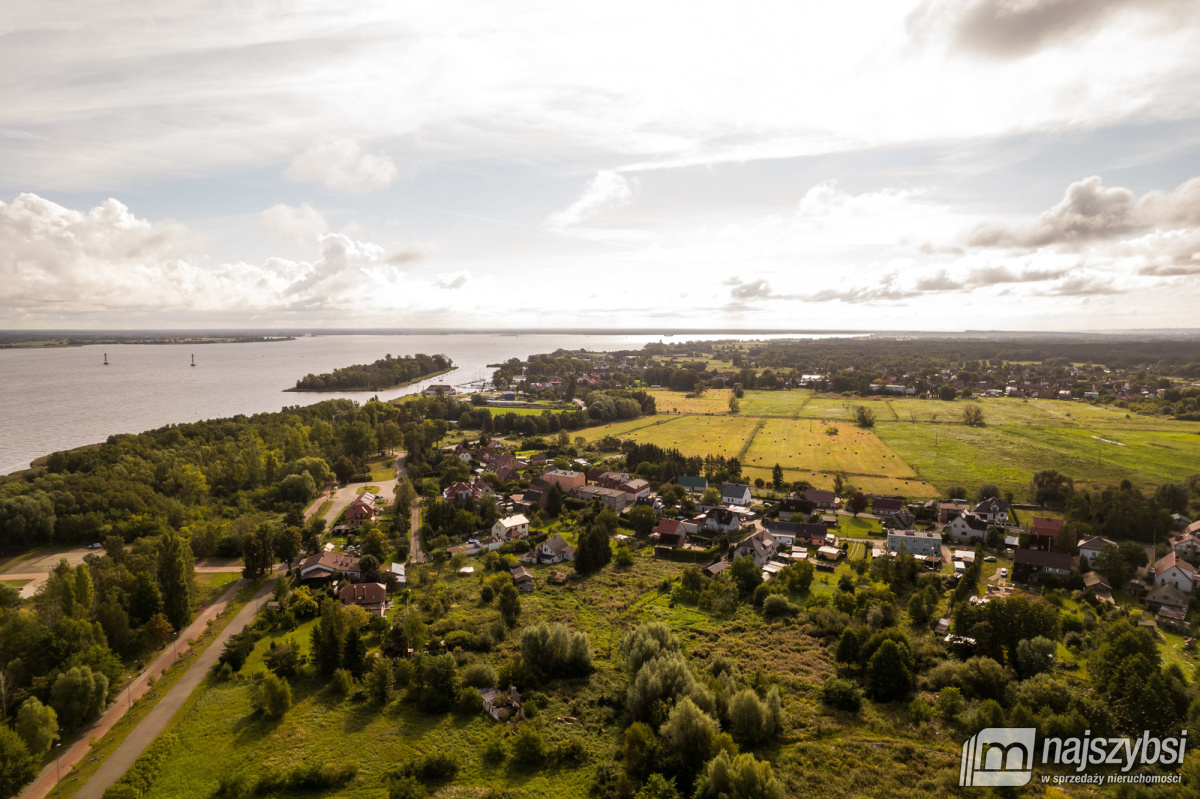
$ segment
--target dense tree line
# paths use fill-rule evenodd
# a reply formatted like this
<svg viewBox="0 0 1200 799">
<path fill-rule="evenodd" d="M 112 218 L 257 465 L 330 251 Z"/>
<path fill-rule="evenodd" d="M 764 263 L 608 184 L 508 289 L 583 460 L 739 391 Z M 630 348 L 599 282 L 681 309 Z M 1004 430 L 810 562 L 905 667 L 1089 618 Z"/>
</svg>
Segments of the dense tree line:
<svg viewBox="0 0 1200 799">
<path fill-rule="evenodd" d="M 377 391 L 416 381 L 424 377 L 449 370 L 453 365 L 450 359 L 440 354 L 396 357 L 389 354 L 371 364 L 362 364 L 339 368 L 330 373 L 316 375 L 310 374 L 296 381 L 296 388 L 304 390 L 358 390 Z"/>
</svg>

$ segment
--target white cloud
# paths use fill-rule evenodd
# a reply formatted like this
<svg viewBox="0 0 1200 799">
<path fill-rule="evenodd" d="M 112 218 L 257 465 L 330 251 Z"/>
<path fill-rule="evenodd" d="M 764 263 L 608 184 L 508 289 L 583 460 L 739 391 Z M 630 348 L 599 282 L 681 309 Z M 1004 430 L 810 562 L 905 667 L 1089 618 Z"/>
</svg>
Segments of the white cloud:
<svg viewBox="0 0 1200 799">
<path fill-rule="evenodd" d="M 289 244 L 310 246 L 328 231 L 328 225 L 323 215 L 306 203 L 297 207 L 281 203 L 264 210 L 260 215 L 255 227 L 258 232 L 273 241 Z"/>
<path fill-rule="evenodd" d="M 562 232 L 574 227 L 601 213 L 628 205 L 633 199 L 639 187 L 638 181 L 612 171 L 604 170 L 597 173 L 587 185 L 577 199 L 565 209 L 550 214 L 546 221 L 546 225 L 551 231 Z"/>
<path fill-rule="evenodd" d="M 385 155 L 365 153 L 357 141 L 349 138 L 321 139 L 294 159 L 286 172 L 288 179 L 299 182 L 316 182 L 336 191 L 354 194 L 366 193 L 384 188 L 390 184 L 396 175 L 396 167 L 392 160 Z"/>
<path fill-rule="evenodd" d="M 433 282 L 435 286 L 442 289 L 455 290 L 460 289 L 466 285 L 471 279 L 472 275 L 469 271 L 463 270 L 452 273 L 439 274 Z"/>
</svg>

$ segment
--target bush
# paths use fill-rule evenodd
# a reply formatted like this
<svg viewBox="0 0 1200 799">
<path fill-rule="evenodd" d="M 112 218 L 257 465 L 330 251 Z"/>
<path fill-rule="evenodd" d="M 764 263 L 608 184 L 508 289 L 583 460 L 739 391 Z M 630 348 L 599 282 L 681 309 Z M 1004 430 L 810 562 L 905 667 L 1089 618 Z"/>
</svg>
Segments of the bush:
<svg viewBox="0 0 1200 799">
<path fill-rule="evenodd" d="M 459 712 L 468 714 L 473 713 L 479 713 L 482 709 L 482 698 L 480 694 L 476 689 L 469 687 L 464 687 L 459 690 L 455 700 L 456 708 Z"/>
<path fill-rule="evenodd" d="M 577 764 L 586 762 L 588 758 L 587 750 L 581 741 L 573 738 L 557 742 L 549 751 L 549 759 L 556 763 L 572 763 Z"/>
<path fill-rule="evenodd" d="M 354 679 L 348 670 L 342 669 L 338 669 L 333 673 L 330 685 L 332 690 L 336 693 L 343 696 L 348 696 L 354 691 Z"/>
<path fill-rule="evenodd" d="M 496 672 L 488 663 L 477 662 L 469 665 L 462 670 L 462 683 L 473 688 L 485 689 L 494 687 L 498 685 Z"/>
<path fill-rule="evenodd" d="M 502 735 L 497 733 L 488 738 L 482 750 L 482 756 L 484 761 L 494 765 L 502 762 L 505 758 L 507 754 Z"/>
<path fill-rule="evenodd" d="M 824 683 L 821 690 L 821 696 L 823 703 L 841 710 L 856 713 L 862 708 L 862 695 L 857 685 L 849 680 L 830 678 Z"/>
<path fill-rule="evenodd" d="M 230 665 L 233 672 L 239 672 L 247 659 L 253 651 L 257 640 L 257 634 L 249 627 L 241 632 L 231 636 L 227 641 L 218 662 Z"/>
<path fill-rule="evenodd" d="M 528 767 L 534 767 L 542 764 L 546 756 L 546 749 L 542 736 L 530 726 L 524 725 L 519 733 L 514 739 L 512 745 L 512 753 L 515 760 L 519 763 Z"/>
<path fill-rule="evenodd" d="M 292 696 L 290 688 L 286 680 L 273 673 L 267 673 L 254 689 L 252 697 L 252 705 L 267 716 L 273 718 L 281 718 L 292 705 Z"/>
<path fill-rule="evenodd" d="M 375 659 L 371 669 L 365 681 L 366 692 L 373 702 L 380 704 L 386 704 L 393 699 L 395 678 L 391 662 L 381 657 Z"/>
<path fill-rule="evenodd" d="M 457 759 L 454 755 L 444 752 L 432 752 L 404 762 L 392 775 L 402 778 L 409 777 L 415 778 L 425 783 L 452 779 L 457 773 L 460 767 Z"/>
<path fill-rule="evenodd" d="M 799 607 L 789 601 L 783 596 L 776 594 L 771 594 L 763 600 L 762 608 L 764 618 L 771 619 L 794 616 L 799 612 Z"/>
<path fill-rule="evenodd" d="M 560 622 L 551 625 L 541 622 L 523 629 L 521 640 L 521 654 L 526 667 L 538 677 L 545 679 L 586 675 L 592 670 L 590 645 L 586 633 L 572 631 Z"/>
</svg>

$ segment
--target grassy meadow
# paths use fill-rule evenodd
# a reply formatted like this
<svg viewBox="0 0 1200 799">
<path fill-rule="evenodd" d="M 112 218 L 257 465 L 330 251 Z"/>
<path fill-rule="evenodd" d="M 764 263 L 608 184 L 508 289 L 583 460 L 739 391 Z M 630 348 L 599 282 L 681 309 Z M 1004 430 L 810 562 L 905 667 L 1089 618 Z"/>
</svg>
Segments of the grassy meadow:
<svg viewBox="0 0 1200 799">
<path fill-rule="evenodd" d="M 457 777 L 444 787 L 430 786 L 432 796 L 483 796 L 462 786 L 499 788 L 519 797 L 565 799 L 588 797 L 596 765 L 618 759 L 624 719 L 612 704 L 628 688 L 618 644 L 626 630 L 642 621 L 665 621 L 679 638 L 695 671 L 720 654 L 734 663 L 740 681 L 762 679 L 780 685 L 786 725 L 779 739 L 750 751 L 770 760 L 789 797 L 887 795 L 906 797 L 956 791 L 960 742 L 957 732 L 926 722 L 914 726 L 902 706 L 868 707 L 855 719 L 819 704 L 818 685 L 833 672 L 832 649 L 792 620 L 768 621 L 744 603 L 731 615 L 716 615 L 673 600 L 659 586 L 678 577 L 682 565 L 639 557 L 628 571 L 608 569 L 588 579 L 554 587 L 545 580 L 557 567 L 534 567 L 537 591 L 523 597 L 520 624 L 559 621 L 589 634 L 595 671 L 588 679 L 554 680 L 524 693 L 538 704 L 537 717 L 520 723 L 537 727 L 549 745 L 568 739 L 579 740 L 587 753 L 586 763 L 525 768 L 509 758 L 500 764 L 485 763 L 481 750 L 495 735 L 512 735 L 517 724 L 502 727 L 480 713 L 427 714 L 402 698 L 384 707 L 335 694 L 314 676 L 292 679 L 294 705 L 279 722 L 254 713 L 250 699 L 253 676 L 263 669 L 262 656 L 272 642 L 291 638 L 306 652 L 311 621 L 290 632 L 263 638 L 238 678 L 224 684 L 203 684 L 168 729 L 178 737 L 146 799 L 203 798 L 214 796 L 220 777 L 232 770 L 286 769 L 298 763 L 359 763 L 358 776 L 343 788 L 322 792 L 324 797 L 386 797 L 385 774 L 410 757 L 436 751 L 454 754 L 461 764 Z M 427 572 L 416 592 L 426 600 L 437 598 L 446 612 L 431 630 L 486 630 L 499 616 L 496 606 L 480 602 L 481 577 L 460 577 L 446 570 L 434 583 Z M 489 654 L 463 655 L 498 666 L 518 650 L 518 636 L 512 633 Z M 844 562 L 835 574 L 818 573 L 811 589 L 813 595 L 833 592 L 842 573 L 852 573 Z M 863 557 L 866 548 L 857 544 L 851 557 Z M 578 724 L 560 723 L 562 716 L 578 719 Z M 376 636 L 367 636 L 368 646 L 377 646 Z"/>
<path fill-rule="evenodd" d="M 1123 410 L 1055 400 L 987 398 L 949 402 L 901 397 L 847 397 L 801 390 L 746 391 L 737 414 L 728 412 L 729 389 L 714 389 L 697 398 L 666 390 L 653 390 L 661 415 L 588 429 L 583 435 L 590 442 L 609 435 L 678 448 L 686 454 L 740 456 L 747 479 L 770 482 L 772 467 L 779 462 L 789 483 L 804 479 L 819 487 L 830 488 L 838 473 L 863 490 L 933 498 L 955 483 L 971 489 L 989 481 L 1023 499 L 1034 473 L 1051 468 L 1073 477 L 1078 485 L 1111 485 L 1127 479 L 1145 491 L 1167 481 L 1178 481 L 1200 469 L 1200 422 L 1183 422 L 1128 413 Z M 963 409 L 970 403 L 982 408 L 987 425 L 975 429 L 961 424 Z M 859 404 L 874 411 L 877 426 L 867 431 L 850 421 Z"/>
</svg>

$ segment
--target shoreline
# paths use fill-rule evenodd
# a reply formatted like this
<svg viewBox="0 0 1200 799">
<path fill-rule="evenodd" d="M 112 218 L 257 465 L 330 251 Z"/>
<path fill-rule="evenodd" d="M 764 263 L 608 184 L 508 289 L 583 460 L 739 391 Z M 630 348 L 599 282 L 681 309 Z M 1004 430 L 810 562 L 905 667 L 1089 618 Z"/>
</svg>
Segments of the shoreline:
<svg viewBox="0 0 1200 799">
<path fill-rule="evenodd" d="M 457 371 L 459 367 L 453 366 L 448 369 L 422 376 L 412 380 L 386 387 L 368 388 L 363 389 L 357 388 L 303 388 L 295 386 L 281 390 L 282 392 L 303 393 L 339 393 L 352 392 L 375 393 L 384 392 L 413 385 L 429 379 Z"/>
<path fill-rule="evenodd" d="M 246 343 L 269 343 L 283 341 L 294 341 L 296 337 L 284 336 L 282 337 L 212 337 L 186 338 L 125 339 L 121 338 L 111 339 L 83 340 L 76 339 L 15 341 L 0 342 L 0 349 L 57 349 L 109 345 L 146 345 L 150 346 L 227 344 Z"/>
</svg>

